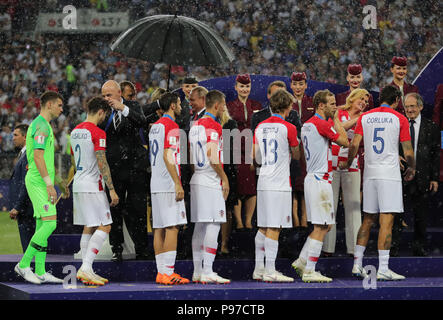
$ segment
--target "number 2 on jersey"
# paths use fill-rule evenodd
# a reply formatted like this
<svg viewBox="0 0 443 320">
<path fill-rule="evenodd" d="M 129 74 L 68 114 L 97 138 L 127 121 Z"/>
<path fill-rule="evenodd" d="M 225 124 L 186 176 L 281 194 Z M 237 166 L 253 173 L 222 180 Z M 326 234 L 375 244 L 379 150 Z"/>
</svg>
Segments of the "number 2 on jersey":
<svg viewBox="0 0 443 320">
<path fill-rule="evenodd" d="M 78 158 L 76 166 L 76 170 L 79 171 L 80 171 L 84 168 L 81 166 L 80 167 L 81 155 L 81 149 L 79 144 L 78 143 L 75 147 L 75 152 L 79 153 L 78 154 Z"/>
</svg>

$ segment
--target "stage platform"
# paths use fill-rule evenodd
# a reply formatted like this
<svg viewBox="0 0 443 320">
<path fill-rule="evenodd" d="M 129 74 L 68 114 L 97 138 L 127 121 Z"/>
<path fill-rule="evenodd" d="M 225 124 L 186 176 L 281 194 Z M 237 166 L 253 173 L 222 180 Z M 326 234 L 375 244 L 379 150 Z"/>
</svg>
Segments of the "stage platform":
<svg viewBox="0 0 443 320">
<path fill-rule="evenodd" d="M 349 277 L 353 260 L 347 257 L 323 258 L 319 260 L 317 269 L 334 279 L 330 284 L 303 283 L 290 266 L 292 261 L 288 259 L 278 259 L 276 263 L 277 269 L 295 278 L 295 283 L 272 284 L 259 282 L 250 280 L 254 265 L 254 261 L 250 259 L 216 260 L 214 264 L 214 270 L 223 276 L 232 279 L 231 285 L 212 285 L 192 284 L 177 286 L 158 285 L 154 282 L 156 271 L 155 261 L 124 261 L 120 263 L 105 261 L 97 261 L 94 265 L 96 272 L 109 279 L 110 283 L 102 287 L 87 287 L 79 283 L 69 283 L 69 288 L 62 285 L 36 285 L 25 283 L 14 273 L 13 268 L 22 255 L 1 255 L 0 260 L 0 299 L 51 300 L 240 300 L 371 300 L 379 299 L 388 300 L 422 300 L 443 299 L 443 256 L 425 257 L 402 257 L 390 259 L 390 267 L 395 271 L 406 276 L 406 280 L 394 282 L 376 282 L 376 289 L 365 289 L 363 281 Z M 72 259 L 72 255 L 48 255 L 47 269 L 60 278 L 64 278 L 68 273 L 63 274 L 63 267 L 80 268 L 81 261 Z M 179 260 L 176 264 L 176 271 L 186 277 L 192 277 L 192 260 Z M 378 266 L 378 258 L 373 256 L 364 259 L 364 264 Z"/>
</svg>

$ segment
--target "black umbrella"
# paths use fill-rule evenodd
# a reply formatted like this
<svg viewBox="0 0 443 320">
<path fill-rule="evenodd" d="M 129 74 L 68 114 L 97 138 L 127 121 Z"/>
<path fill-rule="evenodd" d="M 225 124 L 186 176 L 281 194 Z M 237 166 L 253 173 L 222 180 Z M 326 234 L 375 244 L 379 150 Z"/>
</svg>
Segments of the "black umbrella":
<svg viewBox="0 0 443 320">
<path fill-rule="evenodd" d="M 156 15 L 140 19 L 118 37 L 111 46 L 112 50 L 123 54 L 126 56 L 152 62 L 161 62 L 169 64 L 169 73 L 171 65 L 206 66 L 216 66 L 234 61 L 234 56 L 228 47 L 217 33 L 205 24 L 192 18 L 174 15 Z M 168 79 L 168 88 L 169 86 L 169 74 Z"/>
</svg>

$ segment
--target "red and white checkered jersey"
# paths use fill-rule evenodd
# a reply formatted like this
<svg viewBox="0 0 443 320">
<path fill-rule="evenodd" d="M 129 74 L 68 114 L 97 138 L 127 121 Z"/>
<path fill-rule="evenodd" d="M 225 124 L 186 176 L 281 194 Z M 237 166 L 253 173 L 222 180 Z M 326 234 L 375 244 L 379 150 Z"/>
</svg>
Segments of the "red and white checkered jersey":
<svg viewBox="0 0 443 320">
<path fill-rule="evenodd" d="M 349 169 L 343 170 L 339 169 L 338 166 L 339 162 L 347 162 L 348 158 L 348 153 L 349 149 L 344 147 L 340 147 L 337 143 L 331 143 L 332 163 L 332 169 L 336 171 L 340 171 L 359 172 L 358 154 L 354 159 Z M 348 111 L 339 109 L 338 113 L 339 121 L 344 122 L 351 120 L 351 118 Z M 355 125 L 347 131 L 347 135 L 349 142 L 353 139 L 354 135 Z"/>
<path fill-rule="evenodd" d="M 398 112 L 386 105 L 371 110 L 361 115 L 357 122 L 355 133 L 363 136 L 365 152 L 365 158 L 364 179 L 373 179 L 394 180 L 401 181 L 401 176 L 399 162 L 399 143 L 410 140 L 409 124 L 407 118 Z"/>
<path fill-rule="evenodd" d="M 211 165 L 207 155 L 208 150 L 207 145 L 211 142 L 216 144 L 216 148 L 215 152 L 217 152 L 219 162 L 223 164 L 223 145 L 222 128 L 220 124 L 210 117 L 203 117 L 195 122 L 191 128 L 189 133 L 190 153 L 190 158 L 191 162 L 194 166 L 194 173 L 189 184 L 195 184 L 217 189 L 221 189 L 221 179 Z"/>
<path fill-rule="evenodd" d="M 335 142 L 339 137 L 339 135 L 333 127 L 333 125 L 316 114 L 305 122 L 301 130 L 301 136 L 304 149 L 307 168 L 307 173 L 313 173 L 319 179 L 327 180 L 330 184 L 332 180 L 332 155 L 330 146 L 331 142 Z"/>
<path fill-rule="evenodd" d="M 274 115 L 269 118 L 261 122 L 257 127 L 254 133 L 254 144 L 258 146 L 261 163 L 260 172 L 257 185 L 257 190 L 291 191 L 290 170 L 291 154 L 290 147 L 296 147 L 299 145 L 297 137 L 297 130 L 295 126 L 288 122 L 278 115 Z"/>
<path fill-rule="evenodd" d="M 71 154 L 74 155 L 76 170 L 73 183 L 73 192 L 96 192 L 103 191 L 104 187 L 101 175 L 98 166 L 95 152 L 99 150 L 106 150 L 106 132 L 90 122 L 82 122 L 74 128 L 71 134 Z"/>
<path fill-rule="evenodd" d="M 166 192 L 175 192 L 175 184 L 167 169 L 163 156 L 166 149 L 172 149 L 173 151 L 171 162 L 173 161 L 178 174 L 180 177 L 180 169 L 179 165 L 180 161 L 180 145 L 179 141 L 180 133 L 178 124 L 170 117 L 166 115 L 153 124 L 149 132 L 149 157 L 151 165 L 151 193 Z"/>
</svg>

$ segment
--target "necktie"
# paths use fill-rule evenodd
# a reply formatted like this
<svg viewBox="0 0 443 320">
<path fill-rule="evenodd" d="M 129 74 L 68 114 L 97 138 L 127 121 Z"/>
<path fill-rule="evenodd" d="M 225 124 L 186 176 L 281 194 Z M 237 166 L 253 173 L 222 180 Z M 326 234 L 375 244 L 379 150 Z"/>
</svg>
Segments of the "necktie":
<svg viewBox="0 0 443 320">
<path fill-rule="evenodd" d="M 297 102 L 299 110 L 299 117 L 301 118 L 302 113 L 302 109 L 301 102 L 300 100 L 297 100 Z"/>
<path fill-rule="evenodd" d="M 245 103 L 244 105 L 244 109 L 245 121 L 247 121 L 248 117 L 248 111 Z"/>
<path fill-rule="evenodd" d="M 413 150 L 415 149 L 415 127 L 414 129 L 415 120 L 410 120 L 410 128 L 411 142 Z"/>
<path fill-rule="evenodd" d="M 198 117 L 198 112 L 196 112 L 193 117 L 193 121 L 196 121 Z"/>
<path fill-rule="evenodd" d="M 113 110 L 114 114 L 113 120 L 114 118 L 114 123 L 115 129 L 117 129 L 121 122 L 121 113 L 117 111 Z"/>
</svg>

